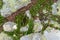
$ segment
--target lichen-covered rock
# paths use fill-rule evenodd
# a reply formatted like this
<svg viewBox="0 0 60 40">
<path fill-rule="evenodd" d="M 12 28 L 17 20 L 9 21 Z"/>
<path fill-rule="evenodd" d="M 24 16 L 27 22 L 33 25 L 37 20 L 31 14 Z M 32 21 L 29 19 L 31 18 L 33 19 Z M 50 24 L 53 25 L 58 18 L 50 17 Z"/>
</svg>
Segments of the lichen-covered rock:
<svg viewBox="0 0 60 40">
<path fill-rule="evenodd" d="M 50 19 L 50 24 L 51 24 L 55 27 L 56 27 L 60 28 L 60 24 L 58 22 L 51 20 Z"/>
<path fill-rule="evenodd" d="M 31 19 L 31 15 L 29 10 L 28 10 L 24 13 L 28 16 L 26 17 L 30 17 L 28 18 Z"/>
<path fill-rule="evenodd" d="M 58 7 L 57 5 L 58 10 L 57 14 L 60 15 L 60 0 L 57 1 Z"/>
<path fill-rule="evenodd" d="M 42 25 L 40 20 L 38 19 L 40 18 L 38 18 L 34 20 L 34 27 L 33 28 L 34 32 L 38 32 L 42 30 L 43 25 Z"/>
<path fill-rule="evenodd" d="M 60 40 L 60 31 L 55 29 L 52 29 L 51 32 L 49 32 L 45 31 L 44 34 L 47 40 Z"/>
<path fill-rule="evenodd" d="M 52 6 L 52 14 L 55 15 L 57 14 L 57 3 L 54 3 Z"/>
<path fill-rule="evenodd" d="M 6 34 L 2 32 L 0 34 L 0 40 L 13 40 L 13 38 L 12 38 Z"/>
<path fill-rule="evenodd" d="M 52 14 L 55 15 L 60 15 L 60 0 L 56 1 L 58 2 L 53 3 L 52 8 Z"/>
<path fill-rule="evenodd" d="M 3 17 L 7 17 L 12 14 L 12 13 L 25 6 L 27 6 L 30 2 L 31 4 L 31 0 L 3 0 L 3 4 L 4 2 L 3 6 L 0 10 L 1 10 L 1 14 Z"/>
<path fill-rule="evenodd" d="M 11 32 L 17 29 L 17 24 L 13 22 L 6 22 L 3 26 L 3 30 L 9 32 Z"/>
<path fill-rule="evenodd" d="M 46 38 L 40 33 L 32 33 L 21 37 L 20 40 L 46 40 Z"/>
<path fill-rule="evenodd" d="M 41 36 L 40 33 L 34 33 L 32 40 L 41 40 Z"/>
<path fill-rule="evenodd" d="M 28 31 L 28 27 L 21 27 L 20 30 L 21 32 L 25 32 Z"/>
<path fill-rule="evenodd" d="M 32 40 L 30 33 L 29 35 L 22 36 L 20 39 L 21 40 Z"/>
</svg>

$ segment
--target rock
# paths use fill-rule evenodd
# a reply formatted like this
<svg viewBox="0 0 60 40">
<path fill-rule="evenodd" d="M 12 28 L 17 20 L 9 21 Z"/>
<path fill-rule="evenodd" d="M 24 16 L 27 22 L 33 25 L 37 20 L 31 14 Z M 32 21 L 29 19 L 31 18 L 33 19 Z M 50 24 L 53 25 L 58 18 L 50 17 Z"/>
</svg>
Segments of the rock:
<svg viewBox="0 0 60 40">
<path fill-rule="evenodd" d="M 17 0 L 3 0 L 4 3 L 2 8 L 1 11 L 1 15 L 4 17 L 8 17 L 9 16 L 16 11 L 21 8 L 28 5 L 30 2 L 31 4 L 31 0 L 19 0 L 21 1 Z M 7 10 L 7 8 L 8 8 L 8 9 Z"/>
<path fill-rule="evenodd" d="M 11 37 L 6 34 L 2 32 L 0 34 L 0 40 L 13 40 Z"/>
<path fill-rule="evenodd" d="M 6 22 L 3 26 L 3 30 L 9 32 L 11 32 L 17 29 L 17 24 L 13 22 Z"/>
<path fill-rule="evenodd" d="M 32 33 L 21 37 L 20 40 L 46 40 L 45 36 L 40 33 Z"/>
<path fill-rule="evenodd" d="M 28 10 L 24 13 L 28 16 L 26 17 L 30 17 L 28 18 L 31 19 L 31 15 L 29 10 Z"/>
<path fill-rule="evenodd" d="M 50 32 L 45 31 L 44 34 L 47 39 L 48 40 L 60 40 L 60 31 L 57 30 L 53 30 Z"/>
<path fill-rule="evenodd" d="M 21 32 L 25 32 L 29 30 L 27 29 L 30 27 L 26 26 L 25 27 L 21 27 L 20 30 Z"/>
<path fill-rule="evenodd" d="M 31 36 L 30 35 L 26 35 L 24 36 L 23 36 L 19 39 L 22 40 L 31 40 Z"/>
<path fill-rule="evenodd" d="M 38 32 L 42 30 L 43 25 L 42 25 L 40 20 L 38 19 L 37 18 L 34 22 L 34 27 L 33 28 L 34 32 Z"/>
<path fill-rule="evenodd" d="M 40 33 L 34 33 L 32 40 L 41 40 L 41 36 Z"/>
<path fill-rule="evenodd" d="M 57 3 L 54 3 L 52 6 L 52 14 L 55 15 L 57 14 Z"/>
<path fill-rule="evenodd" d="M 6 17 L 7 17 L 12 14 L 10 8 L 4 8 L 2 9 L 1 10 L 1 16 Z M 5 6 L 4 5 L 4 7 L 5 7 Z"/>
<path fill-rule="evenodd" d="M 57 5 L 58 10 L 57 15 L 59 15 L 60 17 L 60 0 L 57 1 L 58 7 Z"/>
</svg>

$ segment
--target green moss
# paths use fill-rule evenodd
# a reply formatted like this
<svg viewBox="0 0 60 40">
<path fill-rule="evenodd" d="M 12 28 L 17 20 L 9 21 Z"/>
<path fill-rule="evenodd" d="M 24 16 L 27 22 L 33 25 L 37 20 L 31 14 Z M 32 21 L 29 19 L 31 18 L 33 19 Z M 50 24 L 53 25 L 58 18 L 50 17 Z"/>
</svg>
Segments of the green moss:
<svg viewBox="0 0 60 40">
<path fill-rule="evenodd" d="M 0 10 L 2 8 L 3 4 L 3 0 L 0 0 Z"/>
<path fill-rule="evenodd" d="M 35 32 L 33 31 L 34 23 L 33 19 L 30 19 L 28 24 L 29 26 L 29 28 L 26 34 L 29 34 Z"/>
<path fill-rule="evenodd" d="M 0 26 L 5 22 L 4 17 L 3 18 L 0 14 Z"/>
</svg>

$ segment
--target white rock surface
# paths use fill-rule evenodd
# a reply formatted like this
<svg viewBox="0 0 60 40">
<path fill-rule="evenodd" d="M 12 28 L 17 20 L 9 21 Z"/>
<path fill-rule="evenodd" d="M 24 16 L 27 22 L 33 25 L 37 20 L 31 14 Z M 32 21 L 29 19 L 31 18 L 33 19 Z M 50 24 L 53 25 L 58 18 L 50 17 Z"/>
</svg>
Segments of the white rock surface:
<svg viewBox="0 0 60 40">
<path fill-rule="evenodd" d="M 1 10 L 1 15 L 5 17 L 9 16 L 9 14 L 10 16 L 12 12 L 11 12 L 10 8 L 4 8 Z M 3 6 L 5 7 L 5 5 Z"/>
<path fill-rule="evenodd" d="M 44 34 L 47 39 L 48 40 L 60 40 L 60 31 L 57 30 L 53 30 L 50 32 L 45 31 Z"/>
<path fill-rule="evenodd" d="M 30 35 L 26 35 L 24 36 L 23 36 L 19 39 L 22 40 L 31 40 L 31 36 Z"/>
<path fill-rule="evenodd" d="M 29 26 L 28 25 L 24 27 L 19 28 L 21 29 L 20 30 L 21 32 L 25 32 L 28 31 Z"/>
<path fill-rule="evenodd" d="M 32 33 L 21 37 L 20 40 L 46 40 L 46 38 L 40 33 Z"/>
<path fill-rule="evenodd" d="M 57 15 L 60 15 L 60 0 L 57 1 L 58 7 L 57 5 L 58 10 Z"/>
<path fill-rule="evenodd" d="M 41 40 L 41 34 L 39 33 L 34 33 L 33 36 L 32 40 Z"/>
<path fill-rule="evenodd" d="M 29 40 L 31 39 L 27 36 L 23 36 L 23 38 L 22 36 L 20 40 Z"/>
<path fill-rule="evenodd" d="M 20 28 L 21 33 L 22 32 L 24 32 L 28 31 L 28 27 L 24 27 Z"/>
<path fill-rule="evenodd" d="M 2 32 L 0 34 L 0 40 L 13 40 L 11 37 L 6 34 Z"/>
<path fill-rule="evenodd" d="M 30 20 L 31 18 L 30 10 L 28 10 L 24 13 L 28 16 L 26 17 L 29 17 Z"/>
<path fill-rule="evenodd" d="M 57 3 L 54 3 L 52 6 L 52 14 L 55 15 L 57 14 Z"/>
<path fill-rule="evenodd" d="M 17 24 L 13 22 L 6 22 L 3 26 L 3 30 L 9 32 L 13 31 L 17 29 Z"/>
<path fill-rule="evenodd" d="M 17 10 L 23 7 L 29 5 L 27 4 L 31 3 L 31 0 L 3 0 L 4 4 L 2 8 L 3 9 L 0 9 L 1 10 L 1 14 L 3 17 L 7 17 Z"/>
<path fill-rule="evenodd" d="M 41 30 L 43 26 L 41 23 L 41 22 L 38 17 L 34 22 L 34 29 L 33 27 L 34 32 L 38 32 L 41 31 Z"/>
<path fill-rule="evenodd" d="M 57 1 L 57 2 L 52 5 L 52 14 L 55 15 L 60 15 L 60 0 Z M 57 10 L 58 8 L 58 12 Z"/>
</svg>

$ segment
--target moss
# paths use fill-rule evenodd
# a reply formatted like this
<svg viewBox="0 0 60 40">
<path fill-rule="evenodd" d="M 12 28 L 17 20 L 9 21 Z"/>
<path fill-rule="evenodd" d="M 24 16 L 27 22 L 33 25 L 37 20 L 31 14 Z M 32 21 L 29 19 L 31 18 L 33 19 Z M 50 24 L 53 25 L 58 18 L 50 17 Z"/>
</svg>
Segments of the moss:
<svg viewBox="0 0 60 40">
<path fill-rule="evenodd" d="M 0 0 L 0 10 L 2 8 L 3 4 L 3 0 Z"/>
<path fill-rule="evenodd" d="M 5 22 L 4 17 L 3 18 L 0 14 L 0 26 Z"/>
</svg>

